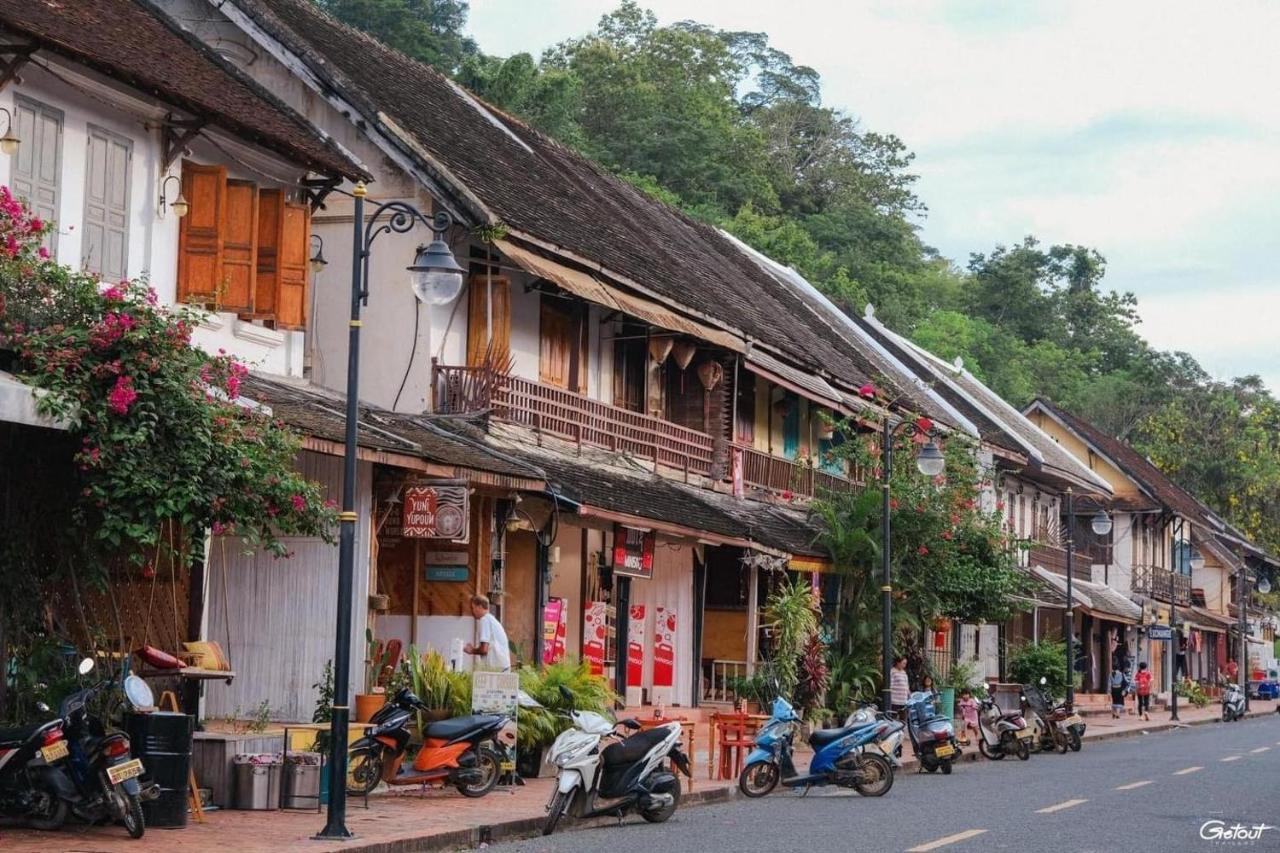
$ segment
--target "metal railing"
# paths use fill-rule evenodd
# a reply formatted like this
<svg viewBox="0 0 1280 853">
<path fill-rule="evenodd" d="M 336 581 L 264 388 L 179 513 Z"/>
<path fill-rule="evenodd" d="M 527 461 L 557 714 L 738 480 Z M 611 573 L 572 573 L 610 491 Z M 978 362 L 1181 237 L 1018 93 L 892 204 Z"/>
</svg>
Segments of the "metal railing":
<svg viewBox="0 0 1280 853">
<path fill-rule="evenodd" d="M 1191 578 L 1164 568 L 1145 565 L 1133 566 L 1132 579 L 1132 588 L 1134 592 L 1150 596 L 1159 600 L 1174 603 L 1180 606 L 1189 606 L 1191 602 Z"/>
</svg>

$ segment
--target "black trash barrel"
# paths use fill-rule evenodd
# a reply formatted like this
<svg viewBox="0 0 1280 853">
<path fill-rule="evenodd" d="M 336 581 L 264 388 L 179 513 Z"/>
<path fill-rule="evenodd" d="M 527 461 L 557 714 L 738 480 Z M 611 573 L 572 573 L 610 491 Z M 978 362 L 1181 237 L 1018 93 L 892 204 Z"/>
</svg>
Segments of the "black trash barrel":
<svg viewBox="0 0 1280 853">
<path fill-rule="evenodd" d="M 194 725 L 194 719 L 191 715 L 169 712 L 129 714 L 127 727 L 131 742 L 133 756 L 142 760 L 144 767 L 143 782 L 159 784 L 160 792 L 159 798 L 143 803 L 144 819 L 148 827 L 163 828 L 178 828 L 186 826 L 188 811 L 188 786 Z"/>
</svg>

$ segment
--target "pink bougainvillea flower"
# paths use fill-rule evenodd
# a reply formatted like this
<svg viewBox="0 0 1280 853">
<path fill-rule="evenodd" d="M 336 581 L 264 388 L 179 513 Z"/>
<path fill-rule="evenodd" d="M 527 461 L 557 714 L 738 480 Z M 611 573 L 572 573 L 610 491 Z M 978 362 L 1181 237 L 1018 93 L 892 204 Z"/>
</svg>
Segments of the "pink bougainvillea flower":
<svg viewBox="0 0 1280 853">
<path fill-rule="evenodd" d="M 950 530 L 946 530 L 941 533 L 941 538 L 949 541 L 953 539 L 954 535 Z"/>
<path fill-rule="evenodd" d="M 50 253 L 47 247 L 41 246 L 38 251 L 38 254 L 41 259 L 46 260 L 50 258 Z"/>
<path fill-rule="evenodd" d="M 294 510 L 300 513 L 306 510 L 306 502 L 302 495 L 298 494 L 294 494 L 291 498 L 291 502 Z"/>
<path fill-rule="evenodd" d="M 875 385 L 871 383 L 866 383 L 859 388 L 858 395 L 868 398 L 873 398 L 877 392 Z"/>
<path fill-rule="evenodd" d="M 917 553 L 922 556 L 929 554 L 929 550 L 926 546 L 922 545 L 917 549 Z"/>
<path fill-rule="evenodd" d="M 102 293 L 103 299 L 110 302 L 116 302 L 123 301 L 125 297 L 124 291 L 119 286 L 112 286 L 105 289 Z"/>
<path fill-rule="evenodd" d="M 890 510 L 896 511 L 899 507 L 899 501 L 895 498 L 890 498 Z"/>
<path fill-rule="evenodd" d="M 932 431 L 934 424 L 931 419 L 925 417 L 921 417 L 916 420 L 915 424 L 917 429 L 924 433 Z"/>
<path fill-rule="evenodd" d="M 134 388 L 132 378 L 126 375 L 121 375 L 117 379 L 115 384 L 108 395 L 108 406 L 113 413 L 123 416 L 128 414 L 130 408 L 139 395 Z"/>
</svg>

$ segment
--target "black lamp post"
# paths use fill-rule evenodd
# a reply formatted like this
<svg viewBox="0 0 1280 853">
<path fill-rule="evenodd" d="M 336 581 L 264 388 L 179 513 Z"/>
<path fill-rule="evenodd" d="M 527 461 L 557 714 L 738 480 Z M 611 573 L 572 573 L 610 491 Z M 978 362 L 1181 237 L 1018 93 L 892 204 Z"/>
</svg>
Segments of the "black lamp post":
<svg viewBox="0 0 1280 853">
<path fill-rule="evenodd" d="M 1074 688 L 1075 666 L 1073 575 L 1075 532 L 1074 490 L 1069 486 L 1066 491 L 1067 503 L 1066 556 L 1066 609 L 1064 615 L 1064 631 L 1067 669 L 1066 704 L 1068 710 L 1074 710 Z M 1112 518 L 1100 507 L 1091 519 L 1091 528 L 1097 536 L 1104 537 L 1111 532 L 1113 525 Z"/>
<path fill-rule="evenodd" d="M 374 240 L 385 232 L 406 233 L 420 223 L 431 229 L 436 238 L 427 246 L 419 248 L 414 263 L 407 268 L 416 298 L 429 305 L 447 304 L 457 298 L 464 274 L 442 237 L 454 220 L 443 209 L 430 218 L 406 202 L 392 201 L 381 204 L 366 221 L 364 214 L 365 185 L 361 182 L 354 187 L 353 250 L 349 336 L 343 489 L 340 522 L 338 591 L 334 663 L 334 692 L 330 727 L 329 796 L 326 827 L 315 837 L 322 839 L 344 839 L 352 836 L 345 824 L 346 804 L 347 746 L 350 657 L 356 512 L 355 499 L 358 410 L 360 312 L 367 299 L 370 249 Z M 384 222 L 378 223 L 384 212 L 389 214 Z"/>
<path fill-rule="evenodd" d="M 918 470 L 924 475 L 933 477 L 942 473 L 945 468 L 945 457 L 935 441 L 932 425 L 925 419 L 899 421 L 895 427 L 886 416 L 882 431 L 881 454 L 882 506 L 882 673 L 883 677 L 882 696 L 882 710 L 888 714 L 892 707 L 890 682 L 893 663 L 893 649 L 891 615 L 892 605 L 891 534 L 891 480 L 894 439 L 899 435 L 915 436 L 924 434 L 929 440 L 918 452 L 916 461 Z"/>
</svg>

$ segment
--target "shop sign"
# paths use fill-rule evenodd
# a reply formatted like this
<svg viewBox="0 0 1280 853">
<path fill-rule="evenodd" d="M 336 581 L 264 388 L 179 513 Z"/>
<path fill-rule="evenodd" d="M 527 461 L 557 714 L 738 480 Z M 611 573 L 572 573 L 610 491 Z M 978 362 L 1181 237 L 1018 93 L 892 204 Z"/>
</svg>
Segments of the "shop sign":
<svg viewBox="0 0 1280 853">
<path fill-rule="evenodd" d="M 627 644 L 627 686 L 632 687 L 641 687 L 643 682 L 643 669 L 645 657 L 645 623 L 646 609 L 644 604 L 630 605 Z"/>
<path fill-rule="evenodd" d="M 614 535 L 613 570 L 615 574 L 644 579 L 652 579 L 655 544 L 655 534 L 651 531 L 647 531 L 615 524 Z"/>
<path fill-rule="evenodd" d="M 472 675 L 472 713 L 502 714 L 514 717 L 518 709 L 519 675 L 514 672 L 475 671 Z"/>
<path fill-rule="evenodd" d="M 425 577 L 427 581 L 442 582 L 465 582 L 469 580 L 469 568 L 465 565 L 441 566 L 434 566 L 428 565 L 426 569 Z"/>
<path fill-rule="evenodd" d="M 550 598 L 544 607 L 543 618 L 543 664 L 551 664 L 560 661 L 565 655 L 567 634 L 565 601 L 561 598 Z"/>
<path fill-rule="evenodd" d="M 654 636 L 655 646 L 653 672 L 653 688 L 672 687 L 674 683 L 674 641 L 677 625 L 676 614 L 674 610 L 659 606 L 655 610 L 655 632 Z"/>
<path fill-rule="evenodd" d="M 406 486 L 403 498 L 403 525 L 402 536 L 410 538 L 437 538 L 465 542 L 469 532 L 469 488 L 465 480 L 439 480 Z"/>
<path fill-rule="evenodd" d="M 1172 639 L 1172 628 L 1167 625 L 1151 625 L 1147 627 L 1147 636 L 1150 641 L 1167 641 Z"/>
</svg>

